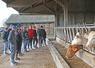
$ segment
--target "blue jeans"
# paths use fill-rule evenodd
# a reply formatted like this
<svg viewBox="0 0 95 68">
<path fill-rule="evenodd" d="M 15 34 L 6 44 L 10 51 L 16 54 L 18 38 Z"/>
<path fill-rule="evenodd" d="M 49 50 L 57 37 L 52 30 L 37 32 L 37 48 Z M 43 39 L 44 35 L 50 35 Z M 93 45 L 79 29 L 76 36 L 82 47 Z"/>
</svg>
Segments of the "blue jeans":
<svg viewBox="0 0 95 68">
<path fill-rule="evenodd" d="M 29 45 L 31 46 L 31 50 L 33 48 L 32 43 L 33 39 L 31 39 L 33 38 L 29 39 Z"/>
<path fill-rule="evenodd" d="M 29 49 L 29 40 L 25 39 L 24 42 L 24 51 L 27 51 L 27 45 Z"/>
<path fill-rule="evenodd" d="M 10 56 L 10 61 L 11 63 L 15 63 L 15 58 L 16 46 L 14 43 L 13 45 L 10 41 L 9 45 L 10 43 L 10 49 L 11 53 Z"/>
<path fill-rule="evenodd" d="M 33 40 L 33 46 L 36 47 L 37 47 L 38 40 L 37 37 L 34 37 Z"/>
<path fill-rule="evenodd" d="M 42 46 L 44 42 L 45 46 L 46 44 L 46 38 L 44 37 L 39 37 L 39 46 Z"/>
<path fill-rule="evenodd" d="M 8 41 L 4 41 L 3 53 L 5 55 L 8 48 L 9 48 L 9 44 Z"/>
<path fill-rule="evenodd" d="M 42 47 L 43 41 L 43 37 L 39 37 L 39 46 Z"/>
</svg>

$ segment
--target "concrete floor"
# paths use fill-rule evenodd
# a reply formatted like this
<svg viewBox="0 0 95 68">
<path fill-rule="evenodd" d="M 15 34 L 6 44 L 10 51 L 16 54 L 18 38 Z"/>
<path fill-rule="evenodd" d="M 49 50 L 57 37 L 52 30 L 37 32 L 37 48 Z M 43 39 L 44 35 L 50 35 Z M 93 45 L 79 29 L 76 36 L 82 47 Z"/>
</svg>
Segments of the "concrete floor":
<svg viewBox="0 0 95 68">
<path fill-rule="evenodd" d="M 9 61 L 9 57 L 8 55 L 5 63 L 0 63 L 0 68 L 56 68 L 56 66 L 53 60 L 49 50 L 47 47 L 42 47 L 42 48 L 31 50 L 31 51 L 26 53 L 26 54 L 20 57 L 22 59 L 18 62 L 20 63 L 16 65 L 18 66 L 11 67 L 13 66 L 10 66 Z M 0 58 L 2 62 L 2 58 L 0 56 Z"/>
</svg>

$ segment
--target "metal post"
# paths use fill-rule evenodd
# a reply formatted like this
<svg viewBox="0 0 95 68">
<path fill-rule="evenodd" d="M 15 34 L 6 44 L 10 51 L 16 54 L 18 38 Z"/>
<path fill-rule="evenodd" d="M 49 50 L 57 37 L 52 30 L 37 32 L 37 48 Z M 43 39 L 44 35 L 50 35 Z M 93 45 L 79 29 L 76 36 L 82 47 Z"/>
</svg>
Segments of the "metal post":
<svg viewBox="0 0 95 68">
<path fill-rule="evenodd" d="M 69 28 L 70 38 L 70 43 L 72 40 L 71 28 Z"/>
<path fill-rule="evenodd" d="M 75 34 L 74 31 L 75 33 L 74 28 L 72 28 L 72 33 L 74 35 L 72 35 L 74 39 Z"/>
<path fill-rule="evenodd" d="M 69 35 L 68 28 L 66 28 L 67 34 L 67 41 L 69 41 Z"/>
<path fill-rule="evenodd" d="M 81 28 L 81 32 L 83 36 L 84 33 L 84 28 Z"/>
<path fill-rule="evenodd" d="M 76 33 L 79 32 L 77 27 L 76 29 L 75 27 Z"/>
<path fill-rule="evenodd" d="M 66 35 L 67 37 L 66 33 L 67 35 L 66 30 L 66 28 L 64 28 L 64 33 L 65 37 L 64 35 L 65 39 L 64 39 L 66 42 Z"/>
</svg>

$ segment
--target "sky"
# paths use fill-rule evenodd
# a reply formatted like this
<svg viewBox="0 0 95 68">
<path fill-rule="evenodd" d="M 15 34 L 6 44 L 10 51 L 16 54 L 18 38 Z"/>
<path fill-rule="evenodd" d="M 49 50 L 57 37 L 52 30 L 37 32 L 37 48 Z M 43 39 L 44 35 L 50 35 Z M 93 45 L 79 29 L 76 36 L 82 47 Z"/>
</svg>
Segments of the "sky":
<svg viewBox="0 0 95 68">
<path fill-rule="evenodd" d="M 20 13 L 11 7 L 7 7 L 6 3 L 1 0 L 0 1 L 0 27 L 4 27 L 4 25 L 6 21 L 10 16 L 12 14 L 18 14 Z"/>
</svg>

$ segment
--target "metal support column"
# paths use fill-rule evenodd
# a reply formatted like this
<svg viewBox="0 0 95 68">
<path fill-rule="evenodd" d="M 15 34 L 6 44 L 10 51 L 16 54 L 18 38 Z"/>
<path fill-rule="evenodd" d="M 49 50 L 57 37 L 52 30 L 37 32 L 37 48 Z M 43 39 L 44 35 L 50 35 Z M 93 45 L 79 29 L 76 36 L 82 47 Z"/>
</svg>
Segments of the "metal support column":
<svg viewBox="0 0 95 68">
<path fill-rule="evenodd" d="M 72 38 L 71 28 L 69 28 L 70 38 L 70 43 L 72 41 L 73 37 Z"/>
</svg>

